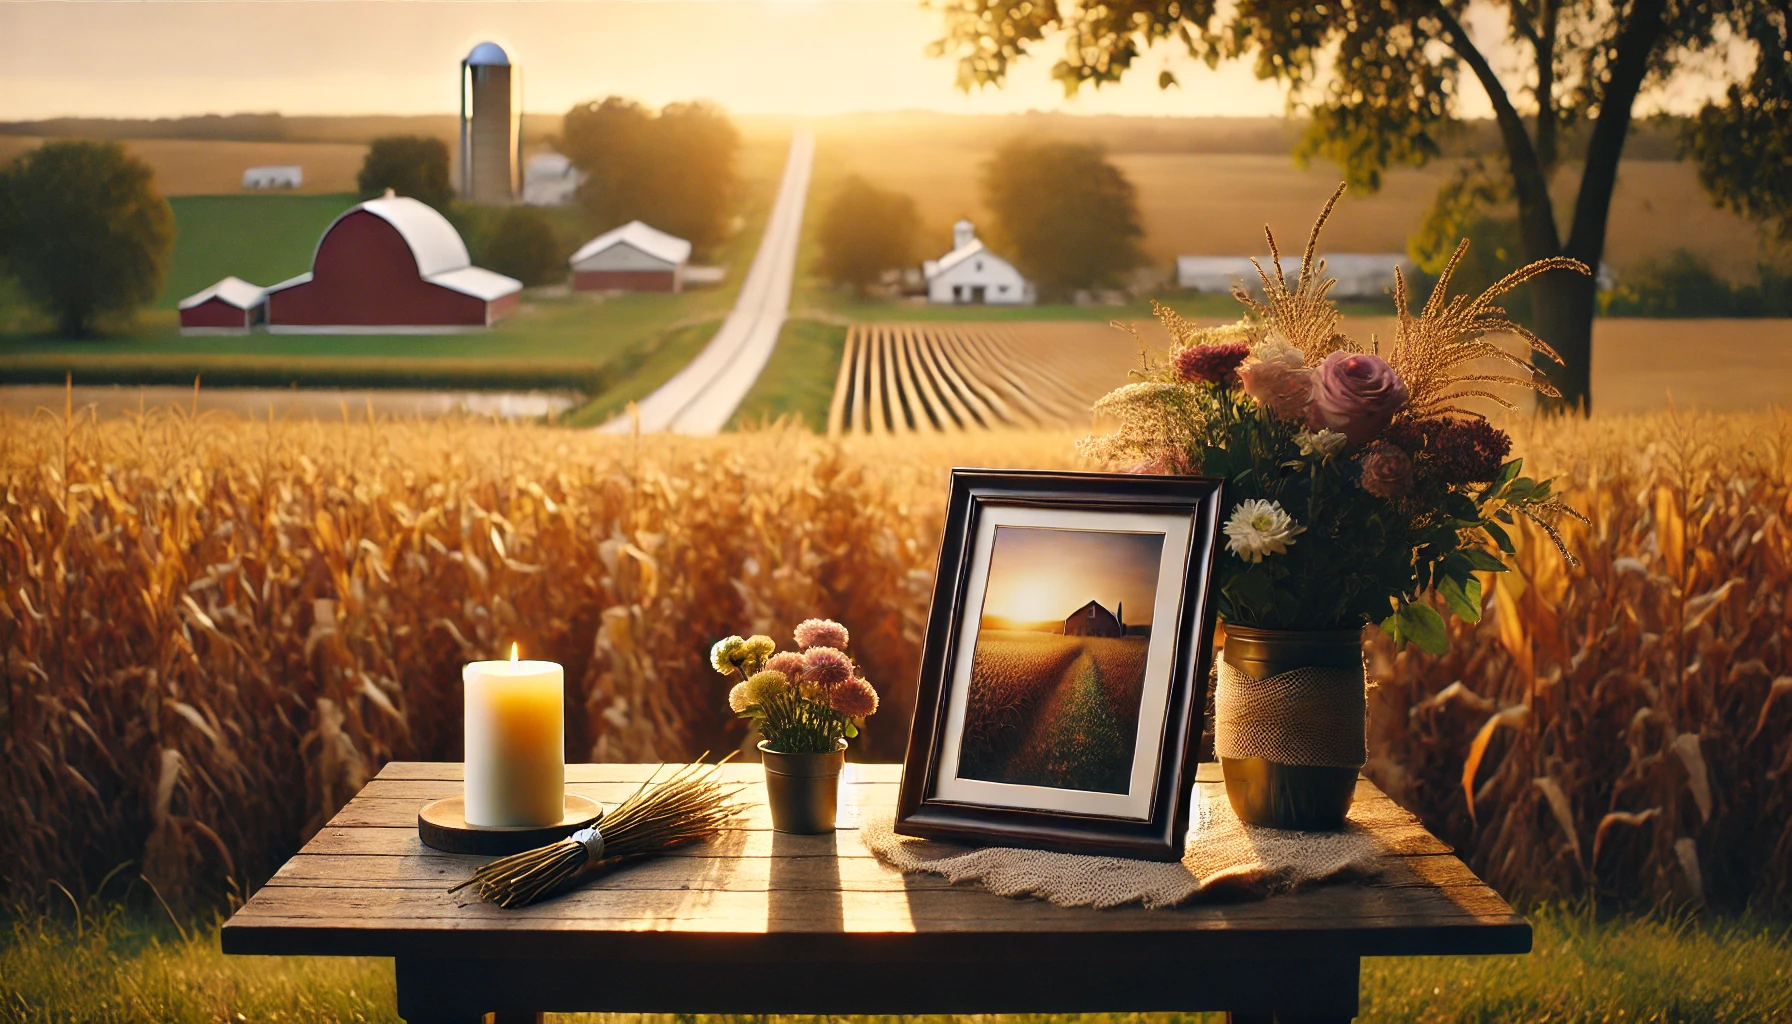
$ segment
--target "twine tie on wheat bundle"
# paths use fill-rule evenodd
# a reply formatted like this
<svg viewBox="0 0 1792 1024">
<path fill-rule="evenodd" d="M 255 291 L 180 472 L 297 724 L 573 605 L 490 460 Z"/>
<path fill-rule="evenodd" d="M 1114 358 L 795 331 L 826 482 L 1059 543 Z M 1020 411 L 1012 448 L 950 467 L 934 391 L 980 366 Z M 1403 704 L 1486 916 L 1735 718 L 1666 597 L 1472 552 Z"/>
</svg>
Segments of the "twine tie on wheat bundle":
<svg viewBox="0 0 1792 1024">
<path fill-rule="evenodd" d="M 477 869 L 472 877 L 451 888 L 450 893 L 472 885 L 480 897 L 506 908 L 521 907 L 555 895 L 600 870 L 715 835 L 742 811 L 732 798 L 740 789 L 723 789 L 719 775 L 733 755 L 712 766 L 698 761 L 677 769 L 665 782 L 655 784 L 660 768 L 598 824 L 547 846 L 495 860 Z"/>
<path fill-rule="evenodd" d="M 1255 680 L 1249 673 L 1226 662 L 1222 654 L 1218 667 L 1218 686 L 1215 693 L 1214 749 L 1217 756 L 1232 758 L 1260 758 L 1284 764 L 1359 768 L 1366 762 L 1364 674 L 1360 668 L 1309 665 Z"/>
</svg>

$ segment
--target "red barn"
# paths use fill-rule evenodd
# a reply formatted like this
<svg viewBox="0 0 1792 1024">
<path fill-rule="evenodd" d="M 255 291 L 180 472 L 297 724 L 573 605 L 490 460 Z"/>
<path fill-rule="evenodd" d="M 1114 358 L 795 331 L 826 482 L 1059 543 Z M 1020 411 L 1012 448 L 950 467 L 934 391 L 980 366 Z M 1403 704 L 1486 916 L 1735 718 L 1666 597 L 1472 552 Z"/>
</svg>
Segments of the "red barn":
<svg viewBox="0 0 1792 1024">
<path fill-rule="evenodd" d="M 573 290 L 681 291 L 686 266 L 692 251 L 692 243 L 656 229 L 640 221 L 632 221 L 592 239 L 569 258 Z"/>
<path fill-rule="evenodd" d="M 388 193 L 384 198 L 367 201 L 347 211 L 329 226 L 318 243 L 311 271 L 266 289 L 266 324 L 273 333 L 438 333 L 487 327 L 516 308 L 521 282 L 472 265 L 462 237 L 442 215 L 422 202 Z"/>
<path fill-rule="evenodd" d="M 228 276 L 215 284 L 181 301 L 178 306 L 182 335 L 248 333 L 261 322 L 265 289 L 232 276 Z"/>
</svg>

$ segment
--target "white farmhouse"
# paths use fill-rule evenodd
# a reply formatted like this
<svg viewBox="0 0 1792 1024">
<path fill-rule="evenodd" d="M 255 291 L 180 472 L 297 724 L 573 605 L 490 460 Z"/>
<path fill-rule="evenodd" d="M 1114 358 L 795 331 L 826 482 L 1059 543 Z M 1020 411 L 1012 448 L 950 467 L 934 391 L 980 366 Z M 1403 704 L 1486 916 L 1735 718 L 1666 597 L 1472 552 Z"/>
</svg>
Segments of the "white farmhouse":
<svg viewBox="0 0 1792 1024">
<path fill-rule="evenodd" d="M 632 221 L 590 240 L 569 259 L 573 290 L 605 290 L 678 292 L 683 288 L 685 267 L 692 252 L 692 244 L 638 221 Z"/>
<path fill-rule="evenodd" d="M 968 220 L 960 220 L 953 226 L 954 249 L 940 259 L 927 261 L 922 265 L 929 301 L 935 303 L 1011 305 L 1032 305 L 1036 300 L 1035 288 L 1011 263 L 989 251 L 975 234 L 974 225 Z"/>
<path fill-rule="evenodd" d="M 302 168 L 297 165 L 270 165 L 247 168 L 242 175 L 242 188 L 252 190 L 279 189 L 295 189 L 303 184 Z"/>
<path fill-rule="evenodd" d="M 529 157 L 524 167 L 522 203 L 534 206 L 563 206 L 571 203 L 588 175 L 574 167 L 568 156 L 555 152 L 544 152 Z"/>
</svg>

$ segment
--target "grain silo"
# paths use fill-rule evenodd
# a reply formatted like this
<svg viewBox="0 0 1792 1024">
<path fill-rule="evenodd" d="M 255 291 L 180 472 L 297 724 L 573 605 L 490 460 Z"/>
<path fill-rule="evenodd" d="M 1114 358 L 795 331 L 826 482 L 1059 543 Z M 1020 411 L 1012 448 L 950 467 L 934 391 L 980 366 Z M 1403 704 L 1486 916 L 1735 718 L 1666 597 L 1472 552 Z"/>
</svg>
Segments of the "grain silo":
<svg viewBox="0 0 1792 1024">
<path fill-rule="evenodd" d="M 461 63 L 461 105 L 460 138 L 461 196 L 480 203 L 507 203 L 513 198 L 516 168 L 517 139 L 513 131 L 513 70 L 506 52 L 494 42 L 478 43 Z"/>
</svg>

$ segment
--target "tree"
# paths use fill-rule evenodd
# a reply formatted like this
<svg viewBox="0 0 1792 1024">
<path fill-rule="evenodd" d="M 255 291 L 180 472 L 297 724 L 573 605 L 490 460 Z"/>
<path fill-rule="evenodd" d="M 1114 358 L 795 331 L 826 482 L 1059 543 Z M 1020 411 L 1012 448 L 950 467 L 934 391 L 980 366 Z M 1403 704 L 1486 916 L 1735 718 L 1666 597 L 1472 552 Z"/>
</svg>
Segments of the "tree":
<svg viewBox="0 0 1792 1024">
<path fill-rule="evenodd" d="M 377 198 L 389 188 L 398 195 L 416 199 L 440 211 L 446 211 L 454 196 L 450 178 L 448 147 L 438 138 L 424 136 L 396 135 L 377 138 L 372 142 L 356 180 L 362 199 Z"/>
<path fill-rule="evenodd" d="M 1151 44 L 1170 40 L 1211 65 L 1222 59 L 1254 57 L 1257 75 L 1289 85 L 1292 106 L 1310 118 L 1298 154 L 1334 159 L 1354 186 L 1378 188 L 1381 171 L 1393 164 L 1421 165 L 1439 154 L 1439 140 L 1457 121 L 1461 73 L 1468 71 L 1493 108 L 1503 152 L 1482 193 L 1515 201 L 1526 261 L 1566 255 L 1596 269 L 1603 254 L 1611 199 L 1636 100 L 1645 87 L 1667 83 L 1691 56 L 1734 56 L 1753 44 L 1755 68 L 1747 85 L 1707 108 L 1692 139 L 1718 195 L 1740 208 L 1785 217 L 1791 185 L 1785 159 L 1792 85 L 1788 70 L 1788 14 L 1783 0 L 1489 0 L 1504 11 L 1514 54 L 1489 54 L 1464 27 L 1465 0 L 1400 0 L 1311 4 L 1301 0 L 1119 0 L 1103 4 L 1030 3 L 1013 0 L 952 0 L 935 55 L 957 54 L 960 87 L 1002 83 L 1012 63 L 1053 34 L 1069 40 L 1051 74 L 1073 93 L 1081 84 L 1119 81 Z M 1565 364 L 1541 363 L 1569 404 L 1587 404 L 1596 282 L 1589 276 L 1557 270 L 1532 282 L 1536 330 L 1562 354 Z M 1549 186 L 1563 168 L 1562 134 L 1588 118 L 1592 122 L 1573 206 L 1566 219 L 1559 217 Z M 1777 152 L 1772 186 L 1758 194 L 1749 172 Z M 1521 65 L 1511 84 L 1494 69 L 1509 57 Z M 1737 160 L 1725 161 L 1725 139 L 1737 139 Z M 1701 72 L 1723 74 L 1720 60 L 1701 62 Z M 1166 89 L 1176 81 L 1167 70 L 1157 80 Z"/>
<path fill-rule="evenodd" d="M 528 286 L 542 285 L 564 278 L 567 270 L 563 252 L 552 226 L 540 211 L 528 206 L 513 206 L 506 210 L 485 246 L 484 263 L 491 269 L 518 279 Z"/>
<path fill-rule="evenodd" d="M 824 212 L 819 232 L 821 251 L 819 268 L 823 276 L 834 283 L 850 285 L 860 295 L 886 270 L 901 267 L 914 261 L 920 222 L 916 204 L 912 196 L 879 188 L 857 175 L 851 175 L 844 181 Z"/>
<path fill-rule="evenodd" d="M 1011 253 L 1017 267 L 1048 296 L 1063 297 L 1079 289 L 1117 286 L 1123 274 L 1143 262 L 1137 241 L 1142 235 L 1133 187 L 1097 144 L 1015 138 L 1001 144 L 983 168 L 981 186 L 983 201 L 996 218 L 994 239 Z"/>
<path fill-rule="evenodd" d="M 67 141 L 47 143 L 19 157 L 0 173 L 0 255 L 29 300 L 55 318 L 58 331 L 65 336 L 89 335 L 103 315 L 127 313 L 154 299 L 160 291 L 176 233 L 172 210 L 155 188 L 153 171 L 114 142 Z"/>
<path fill-rule="evenodd" d="M 565 117 L 561 149 L 588 176 L 580 194 L 590 229 L 602 231 L 635 219 L 691 241 L 698 253 L 709 253 L 727 237 L 738 193 L 739 132 L 719 109 L 707 103 L 670 104 L 657 114 L 628 98 L 612 97 L 575 106 Z"/>
</svg>

